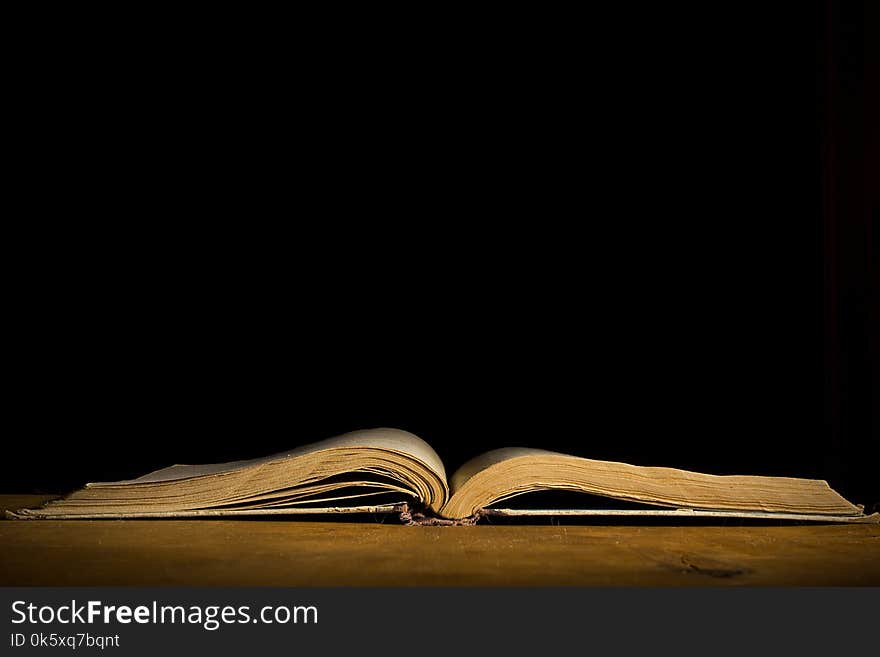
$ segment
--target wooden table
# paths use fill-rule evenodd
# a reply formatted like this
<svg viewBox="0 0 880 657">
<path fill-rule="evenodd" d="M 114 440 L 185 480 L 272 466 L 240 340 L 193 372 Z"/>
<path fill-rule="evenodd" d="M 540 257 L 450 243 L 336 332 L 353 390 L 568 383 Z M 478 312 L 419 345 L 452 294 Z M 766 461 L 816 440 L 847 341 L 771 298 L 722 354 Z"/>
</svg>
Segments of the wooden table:
<svg viewBox="0 0 880 657">
<path fill-rule="evenodd" d="M 880 525 L 742 526 L 588 526 L 480 525 L 473 527 L 413 527 L 396 524 L 254 520 L 0 521 L 0 585 L 67 585 L 440 586 L 480 586 L 484 585 L 679 586 L 880 585 Z M 36 496 L 0 495 L 0 509 L 37 505 L 43 498 Z"/>
</svg>

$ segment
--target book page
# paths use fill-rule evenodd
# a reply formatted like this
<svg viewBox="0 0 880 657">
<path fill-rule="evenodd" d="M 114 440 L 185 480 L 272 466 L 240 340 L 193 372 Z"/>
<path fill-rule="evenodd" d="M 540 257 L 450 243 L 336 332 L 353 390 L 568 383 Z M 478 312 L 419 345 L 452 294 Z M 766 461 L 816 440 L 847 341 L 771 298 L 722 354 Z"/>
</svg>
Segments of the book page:
<svg viewBox="0 0 880 657">
<path fill-rule="evenodd" d="M 594 460 L 537 449 L 521 448 L 503 448 L 484 453 L 465 464 L 451 476 L 451 497 L 440 513 L 447 518 L 468 518 L 494 503 L 531 492 L 552 490 L 578 492 L 632 502 L 669 507 L 721 511 L 862 516 L 864 510 L 845 499 L 824 481 L 787 477 L 738 475 L 713 475 L 666 467 L 637 466 L 619 462 Z"/>
<path fill-rule="evenodd" d="M 518 447 L 507 447 L 489 451 L 471 459 L 454 472 L 449 480 L 451 494 L 453 494 L 469 479 L 483 470 L 507 460 L 523 456 L 554 455 L 561 454 L 551 451 L 532 448 Z"/>
<path fill-rule="evenodd" d="M 125 515 L 161 514 L 190 513 L 252 511 L 306 508 L 313 513 L 330 513 L 362 508 L 363 504 L 346 504 L 362 498 L 369 508 L 394 508 L 411 499 L 438 511 L 448 498 L 448 487 L 442 462 L 432 448 L 417 436 L 402 430 L 384 428 L 353 432 L 261 458 L 207 465 L 174 465 L 131 480 L 90 484 L 48 504 L 45 508 L 21 514 L 30 517 L 121 517 Z"/>
<path fill-rule="evenodd" d="M 175 465 L 155 471 L 134 479 L 115 482 L 104 482 L 88 484 L 86 486 L 98 486 L 164 482 L 237 471 L 246 468 L 331 449 L 354 447 L 363 447 L 379 449 L 405 454 L 419 461 L 445 481 L 446 477 L 443 464 L 436 452 L 425 441 L 413 434 L 403 430 L 388 428 L 378 428 L 352 432 L 295 448 L 291 450 L 259 458 L 215 464 L 187 465 Z"/>
</svg>

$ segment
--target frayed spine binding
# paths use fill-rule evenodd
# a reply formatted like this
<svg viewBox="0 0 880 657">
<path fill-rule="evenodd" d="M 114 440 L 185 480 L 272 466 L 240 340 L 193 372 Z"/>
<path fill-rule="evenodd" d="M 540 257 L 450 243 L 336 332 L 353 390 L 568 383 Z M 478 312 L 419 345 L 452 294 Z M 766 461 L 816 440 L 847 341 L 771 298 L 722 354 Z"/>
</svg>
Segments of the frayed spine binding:
<svg viewBox="0 0 880 657">
<path fill-rule="evenodd" d="M 459 519 L 447 519 L 438 517 L 434 515 L 428 515 L 424 512 L 411 509 L 408 504 L 404 504 L 399 513 L 399 517 L 402 524 L 409 526 L 472 526 L 477 524 L 484 515 L 483 510 L 478 510 L 474 515 Z"/>
</svg>

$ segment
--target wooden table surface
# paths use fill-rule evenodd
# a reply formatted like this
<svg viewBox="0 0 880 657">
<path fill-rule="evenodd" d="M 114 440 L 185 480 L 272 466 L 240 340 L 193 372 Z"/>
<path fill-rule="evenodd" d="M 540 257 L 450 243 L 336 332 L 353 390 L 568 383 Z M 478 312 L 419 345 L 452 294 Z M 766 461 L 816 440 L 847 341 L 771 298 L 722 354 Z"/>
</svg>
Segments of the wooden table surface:
<svg viewBox="0 0 880 657">
<path fill-rule="evenodd" d="M 880 525 L 740 526 L 480 525 L 473 527 L 413 527 L 396 524 L 256 520 L 4 521 L 0 521 L 0 585 L 102 585 L 405 586 L 564 585 L 607 586 L 880 585 Z M 2 510 L 34 505 L 45 499 L 37 496 L 0 495 Z"/>
</svg>

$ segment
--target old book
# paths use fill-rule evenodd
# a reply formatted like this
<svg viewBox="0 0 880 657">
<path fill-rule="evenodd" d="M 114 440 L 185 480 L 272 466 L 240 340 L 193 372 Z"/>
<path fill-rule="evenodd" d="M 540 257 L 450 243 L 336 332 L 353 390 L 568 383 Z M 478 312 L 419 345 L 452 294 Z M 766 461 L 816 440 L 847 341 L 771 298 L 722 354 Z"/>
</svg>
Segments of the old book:
<svg viewBox="0 0 880 657">
<path fill-rule="evenodd" d="M 647 467 L 582 458 L 538 449 L 506 448 L 487 452 L 469 461 L 447 479 L 444 466 L 435 451 L 419 437 L 398 429 L 371 429 L 347 434 L 258 459 L 210 465 L 174 465 L 131 480 L 90 484 L 39 509 L 23 509 L 8 515 L 18 519 L 157 518 L 338 513 L 400 513 L 407 521 L 417 517 L 421 522 L 470 524 L 483 515 L 514 516 L 608 516 L 735 517 L 834 522 L 880 522 L 880 514 L 864 515 L 863 508 L 846 500 L 824 481 L 784 477 L 711 475 L 663 467 Z M 574 493 L 568 498 L 585 502 L 541 508 L 512 505 L 536 493 L 552 491 Z M 599 500 L 615 500 L 616 507 L 595 503 Z"/>
</svg>

